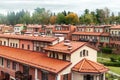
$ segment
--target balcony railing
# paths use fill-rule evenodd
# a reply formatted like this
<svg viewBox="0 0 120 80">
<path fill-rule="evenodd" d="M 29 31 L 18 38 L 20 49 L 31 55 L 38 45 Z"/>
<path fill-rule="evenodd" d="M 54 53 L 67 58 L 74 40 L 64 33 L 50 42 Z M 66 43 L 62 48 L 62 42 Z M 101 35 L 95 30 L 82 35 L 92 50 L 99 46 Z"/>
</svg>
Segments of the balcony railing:
<svg viewBox="0 0 120 80">
<path fill-rule="evenodd" d="M 20 71 L 16 71 L 18 72 L 15 72 L 15 79 L 18 80 L 32 80 L 32 75 L 25 74 Z"/>
<path fill-rule="evenodd" d="M 88 39 L 80 38 L 79 41 L 84 42 L 98 42 L 98 40 L 96 39 Z"/>
</svg>

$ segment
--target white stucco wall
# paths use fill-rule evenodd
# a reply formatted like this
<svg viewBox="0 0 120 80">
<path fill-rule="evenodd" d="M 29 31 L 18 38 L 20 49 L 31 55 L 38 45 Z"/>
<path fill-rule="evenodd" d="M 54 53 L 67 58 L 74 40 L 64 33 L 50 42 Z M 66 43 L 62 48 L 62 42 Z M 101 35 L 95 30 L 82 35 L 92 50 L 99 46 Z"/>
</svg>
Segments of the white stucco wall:
<svg viewBox="0 0 120 80">
<path fill-rule="evenodd" d="M 60 80 L 60 75 L 71 73 L 71 68 L 80 61 L 84 58 L 87 58 L 88 59 L 96 62 L 97 60 L 97 51 L 89 47 L 85 46 L 82 47 L 73 53 L 71 55 L 71 62 L 72 64 L 68 67 L 58 74 L 58 80 Z M 84 57 L 80 57 L 80 52 L 83 50 L 85 50 L 83 49 L 88 50 L 88 56 Z"/>
<path fill-rule="evenodd" d="M 72 79 L 70 80 L 83 80 L 83 75 L 79 73 L 75 72 L 72 72 Z"/>
<path fill-rule="evenodd" d="M 58 43 L 58 40 L 56 40 L 52 42 L 52 45 L 54 45 Z"/>
<path fill-rule="evenodd" d="M 110 32 L 110 34 L 115 35 L 115 34 L 120 36 L 119 31 L 120 33 L 120 29 L 111 29 Z M 112 32 L 113 32 L 113 33 L 112 34 Z"/>
<path fill-rule="evenodd" d="M 4 45 L 4 40 L 6 42 L 6 46 L 8 46 L 8 39 L 6 38 L 0 38 L 0 41 L 2 41 L 2 45 Z"/>
<path fill-rule="evenodd" d="M 13 44 L 14 43 L 16 47 L 16 43 L 17 44 L 17 48 L 19 48 L 19 39 L 9 39 L 9 45 L 10 47 L 14 47 L 10 45 L 12 43 Z"/>
</svg>

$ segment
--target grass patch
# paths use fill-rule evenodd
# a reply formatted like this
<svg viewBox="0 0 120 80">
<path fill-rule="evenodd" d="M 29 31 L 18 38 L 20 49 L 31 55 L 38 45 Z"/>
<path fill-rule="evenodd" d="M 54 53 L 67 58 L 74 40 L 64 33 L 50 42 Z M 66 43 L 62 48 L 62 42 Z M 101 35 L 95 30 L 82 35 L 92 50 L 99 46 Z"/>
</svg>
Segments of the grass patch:
<svg viewBox="0 0 120 80">
<path fill-rule="evenodd" d="M 120 54 L 116 54 L 112 53 L 111 54 L 103 53 L 101 54 L 99 51 L 97 55 L 99 57 L 108 58 L 112 57 L 119 58 L 120 56 Z"/>
<path fill-rule="evenodd" d="M 110 59 L 98 58 L 97 57 L 97 62 L 101 62 L 99 63 L 104 62 L 110 62 Z"/>
<path fill-rule="evenodd" d="M 119 67 L 107 66 L 111 71 L 116 73 L 120 75 L 120 67 Z"/>
</svg>

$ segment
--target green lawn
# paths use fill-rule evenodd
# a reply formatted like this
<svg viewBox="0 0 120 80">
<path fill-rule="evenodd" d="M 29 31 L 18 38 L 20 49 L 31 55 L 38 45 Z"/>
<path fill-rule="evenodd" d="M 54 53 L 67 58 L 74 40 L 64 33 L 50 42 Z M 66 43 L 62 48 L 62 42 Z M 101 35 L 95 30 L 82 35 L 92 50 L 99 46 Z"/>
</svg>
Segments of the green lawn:
<svg viewBox="0 0 120 80">
<path fill-rule="evenodd" d="M 116 73 L 120 75 L 120 67 L 118 67 L 108 66 L 108 67 L 111 71 Z"/>
<path fill-rule="evenodd" d="M 113 54 L 102 53 L 102 55 L 99 51 L 97 55 L 98 55 L 98 57 L 108 58 L 113 57 L 117 58 L 120 57 L 120 54 L 116 54 L 112 53 Z"/>
<path fill-rule="evenodd" d="M 114 54 L 112 53 L 112 54 L 106 54 L 106 53 L 102 53 L 102 56 L 101 53 L 98 53 L 98 57 L 102 57 L 102 58 L 97 58 L 97 60 L 98 62 L 109 62 L 110 61 L 110 57 L 113 57 L 117 59 L 120 58 L 120 55 L 117 54 Z M 114 67 L 114 66 L 107 66 L 112 72 L 114 72 L 120 75 L 120 67 Z M 104 59 L 104 58 L 107 58 L 107 59 Z M 103 58 L 103 59 L 102 59 Z"/>
</svg>

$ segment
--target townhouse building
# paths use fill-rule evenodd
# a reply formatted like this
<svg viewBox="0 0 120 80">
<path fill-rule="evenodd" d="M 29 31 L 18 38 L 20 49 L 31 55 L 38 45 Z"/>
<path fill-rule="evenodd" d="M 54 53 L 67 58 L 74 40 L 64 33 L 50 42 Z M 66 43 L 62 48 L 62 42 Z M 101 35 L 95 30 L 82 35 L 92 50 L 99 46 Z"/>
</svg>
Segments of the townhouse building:
<svg viewBox="0 0 120 80">
<path fill-rule="evenodd" d="M 43 51 L 43 49 L 41 49 L 49 45 L 53 45 L 57 43 L 58 42 L 58 38 L 52 37 L 45 37 L 39 36 L 35 37 L 37 36 L 33 36 L 19 35 L 15 35 L 11 34 L 11 35 L 0 34 L 0 40 L 1 44 L 0 45 L 12 47 L 17 48 L 29 50 L 36 51 L 40 52 L 38 51 Z"/>
<path fill-rule="evenodd" d="M 39 34 L 39 30 L 40 30 L 42 26 L 37 24 L 36 25 L 30 24 L 26 26 L 26 32 L 25 30 L 24 35 L 32 36 L 32 35 L 37 36 L 41 35 Z"/>
<path fill-rule="evenodd" d="M 72 40 L 77 41 L 89 42 L 91 44 L 98 46 L 99 45 L 104 46 L 109 45 L 110 40 L 109 36 L 111 35 L 109 34 L 110 30 L 109 32 L 110 26 L 77 26 L 76 29 L 76 31 L 72 33 Z"/>
<path fill-rule="evenodd" d="M 85 42 L 79 42 L 67 40 L 65 40 L 61 42 L 59 42 L 58 38 L 52 37 L 33 36 L 17 35 L 10 35 L 0 34 L 0 43 L 1 41 L 0 48 L 0 69 L 2 77 L 7 79 L 8 80 L 9 80 L 7 75 L 9 75 L 12 80 L 16 79 L 23 80 L 21 79 L 32 80 L 105 80 L 105 74 L 108 70 L 109 69 L 99 63 L 98 64 L 96 60 L 97 58 L 97 49 L 94 47 L 90 45 Z M 11 46 L 13 45 L 13 42 L 15 46 Z M 16 46 L 15 44 L 17 44 L 17 48 Z"/>
<path fill-rule="evenodd" d="M 59 34 L 63 34 L 64 38 L 67 39 L 71 40 L 71 35 L 75 30 L 75 26 L 71 25 L 55 25 L 55 27 L 53 28 L 55 28 L 53 32 L 54 35 Z"/>
<path fill-rule="evenodd" d="M 40 35 L 49 36 L 53 36 L 54 26 L 55 25 L 42 25 L 42 28 L 40 30 L 39 29 Z"/>
<path fill-rule="evenodd" d="M 114 47 L 118 49 L 120 48 L 120 25 L 114 25 L 116 26 L 112 26 L 110 29 L 110 43 L 111 45 L 109 46 Z"/>
<path fill-rule="evenodd" d="M 26 25 L 23 24 L 16 24 L 14 27 L 14 34 L 22 34 L 22 30 L 24 30 L 24 26 Z"/>
</svg>

